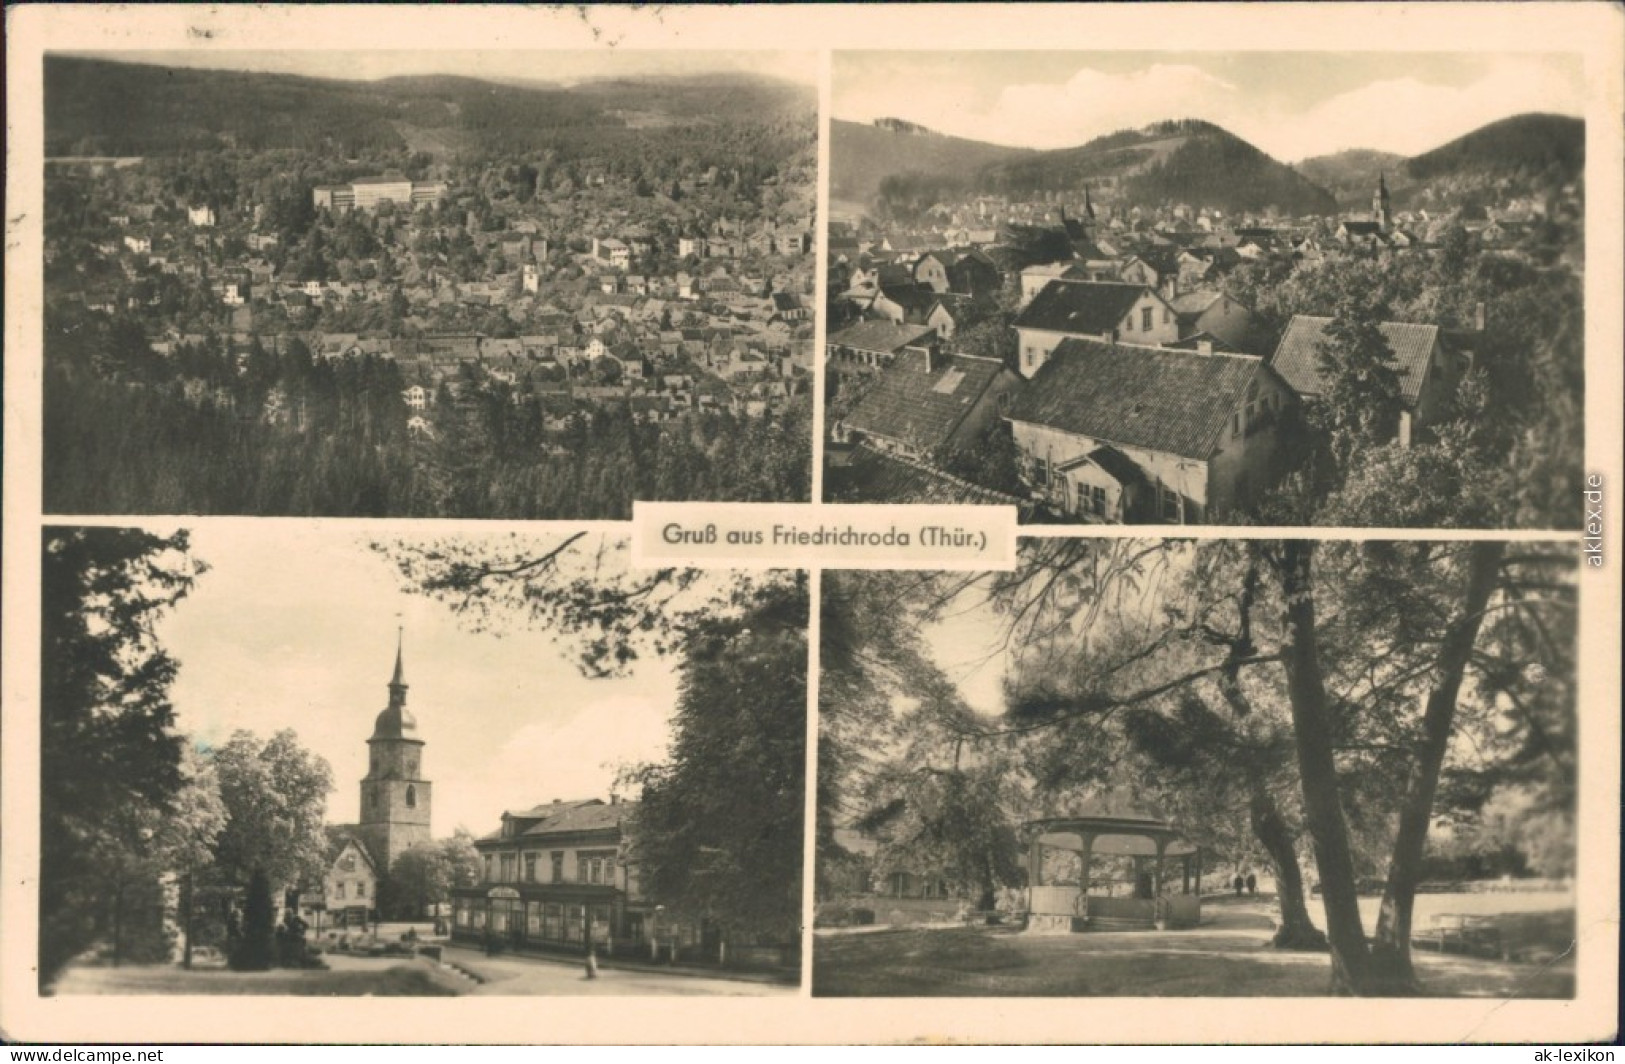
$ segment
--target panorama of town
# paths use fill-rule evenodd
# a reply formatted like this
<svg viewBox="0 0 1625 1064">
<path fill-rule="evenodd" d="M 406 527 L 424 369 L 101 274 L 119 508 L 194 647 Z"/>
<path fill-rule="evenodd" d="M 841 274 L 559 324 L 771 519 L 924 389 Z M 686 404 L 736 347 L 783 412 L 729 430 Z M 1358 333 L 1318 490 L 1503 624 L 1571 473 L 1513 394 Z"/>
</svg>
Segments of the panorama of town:
<svg viewBox="0 0 1625 1064">
<path fill-rule="evenodd" d="M 173 512 L 490 517 L 629 517 L 631 499 L 805 500 L 810 487 L 815 137 L 812 94 L 786 82 L 610 81 L 570 90 L 453 78 L 287 85 L 288 78 L 195 71 L 161 85 L 162 67 L 54 57 L 46 61 L 49 122 L 46 237 L 47 509 L 59 512 Z M 258 128 L 218 116 L 199 91 L 258 106 L 271 116 Z M 125 87 L 153 94 L 124 125 L 96 101 Z M 712 111 L 719 92 L 735 102 Z"/>
<path fill-rule="evenodd" d="M 1014 503 L 1026 522 L 1541 527 L 1567 524 L 1579 490 L 1583 122 L 1538 114 L 1507 119 L 1419 157 L 1356 151 L 1286 166 L 1212 123 L 1176 119 L 1101 137 L 1073 150 L 1029 151 L 949 137 L 901 119 L 833 123 L 827 317 L 826 498 L 832 501 Z M 1507 461 L 1553 475 L 1563 494 L 1508 480 Z"/>
</svg>

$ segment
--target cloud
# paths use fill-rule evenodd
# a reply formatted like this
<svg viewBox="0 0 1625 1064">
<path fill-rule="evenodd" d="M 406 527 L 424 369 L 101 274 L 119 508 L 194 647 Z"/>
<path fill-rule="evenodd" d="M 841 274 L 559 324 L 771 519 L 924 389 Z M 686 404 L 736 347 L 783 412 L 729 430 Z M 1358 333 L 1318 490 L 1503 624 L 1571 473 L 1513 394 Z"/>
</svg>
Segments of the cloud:
<svg viewBox="0 0 1625 1064">
<path fill-rule="evenodd" d="M 836 115 L 860 122 L 887 115 L 915 121 L 943 133 L 996 143 L 1041 148 L 1074 147 L 1098 136 L 1163 120 L 1196 118 L 1214 122 L 1286 162 L 1350 148 L 1371 148 L 1410 155 L 1424 152 L 1493 121 L 1531 111 L 1583 113 L 1583 86 L 1572 63 L 1562 57 L 1529 55 L 1488 58 L 1486 70 L 1466 83 L 1447 74 L 1427 79 L 1433 65 L 1419 55 L 1416 74 L 1372 78 L 1355 88 L 1328 97 L 1306 85 L 1301 92 L 1282 94 L 1265 55 L 1256 59 L 1258 66 L 1223 78 L 1193 63 L 1159 62 L 1119 74 L 1081 66 L 1063 80 L 1045 82 L 1002 78 L 1003 69 L 958 75 L 939 64 L 892 62 L 882 70 L 859 60 L 838 64 L 833 104 Z"/>
<path fill-rule="evenodd" d="M 1215 120 L 1232 109 L 1239 96 L 1235 86 L 1192 65 L 1159 63 L 1133 72 L 1115 74 L 1082 67 L 1063 82 L 1009 84 L 990 97 L 963 83 L 925 78 L 925 72 L 901 67 L 883 76 L 862 78 L 862 90 L 836 91 L 835 114 L 861 122 L 884 116 L 904 117 L 942 133 L 996 143 L 1041 148 L 1074 147 L 1098 136 L 1168 118 L 1211 117 Z"/>
<path fill-rule="evenodd" d="M 1062 85 L 1022 84 L 1005 87 L 985 121 L 1032 146 L 1051 148 L 1076 146 L 1097 136 L 1166 119 L 1205 118 L 1219 120 L 1235 108 L 1240 96 L 1235 86 L 1192 65 L 1156 64 L 1127 74 L 1110 74 L 1082 68 Z"/>
<path fill-rule="evenodd" d="M 1412 76 L 1376 81 L 1328 99 L 1300 115 L 1248 123 L 1236 131 L 1279 158 L 1292 161 L 1354 147 L 1372 148 L 1408 155 L 1420 154 L 1499 119 L 1530 112 L 1579 113 L 1584 109 L 1574 81 L 1549 65 L 1532 61 L 1517 61 L 1496 67 L 1473 82 L 1460 86 L 1430 83 Z"/>
</svg>

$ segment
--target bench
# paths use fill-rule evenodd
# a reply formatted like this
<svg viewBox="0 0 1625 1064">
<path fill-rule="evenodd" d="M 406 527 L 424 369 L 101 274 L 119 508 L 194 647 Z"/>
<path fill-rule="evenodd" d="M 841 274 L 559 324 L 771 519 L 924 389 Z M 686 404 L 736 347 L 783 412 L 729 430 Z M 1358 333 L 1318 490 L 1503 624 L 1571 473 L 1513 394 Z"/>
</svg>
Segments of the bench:
<svg viewBox="0 0 1625 1064">
<path fill-rule="evenodd" d="M 1504 958 L 1505 950 L 1500 931 L 1491 916 L 1470 914 L 1439 914 L 1424 928 L 1413 932 L 1411 941 L 1413 948 L 1435 948 L 1442 954 L 1448 952 L 1491 958 Z"/>
</svg>

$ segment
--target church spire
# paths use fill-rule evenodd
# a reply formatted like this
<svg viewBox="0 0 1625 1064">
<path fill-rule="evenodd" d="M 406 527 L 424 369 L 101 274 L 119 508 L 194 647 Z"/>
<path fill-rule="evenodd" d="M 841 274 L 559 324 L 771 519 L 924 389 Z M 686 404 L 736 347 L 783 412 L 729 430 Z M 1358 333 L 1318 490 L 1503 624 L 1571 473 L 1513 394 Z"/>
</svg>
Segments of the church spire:
<svg viewBox="0 0 1625 1064">
<path fill-rule="evenodd" d="M 389 687 L 394 688 L 405 688 L 403 664 L 403 646 L 404 632 L 403 627 L 398 626 L 398 633 L 397 656 L 391 681 Z"/>
</svg>

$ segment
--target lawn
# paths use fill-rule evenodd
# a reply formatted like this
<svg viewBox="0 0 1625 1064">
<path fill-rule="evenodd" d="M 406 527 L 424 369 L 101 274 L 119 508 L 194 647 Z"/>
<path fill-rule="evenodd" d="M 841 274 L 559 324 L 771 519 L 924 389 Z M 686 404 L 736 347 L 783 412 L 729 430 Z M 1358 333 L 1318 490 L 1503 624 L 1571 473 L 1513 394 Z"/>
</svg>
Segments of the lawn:
<svg viewBox="0 0 1625 1064">
<path fill-rule="evenodd" d="M 425 961 L 405 962 L 334 957 L 331 971 L 282 969 L 265 972 L 235 972 L 216 967 L 188 971 L 173 965 L 107 967 L 83 965 L 70 965 L 54 986 L 55 995 L 130 995 L 153 994 L 218 995 L 371 996 L 453 996 L 460 992 L 455 982 Z"/>
<path fill-rule="evenodd" d="M 813 963 L 813 993 L 820 996 L 1323 996 L 1329 988 L 1329 958 L 1324 954 L 1279 952 L 1269 948 L 1270 905 L 1262 898 L 1206 906 L 1203 927 L 1187 931 L 1033 935 L 996 928 L 951 928 L 816 932 Z M 1572 961 L 1566 958 L 1543 966 L 1419 952 L 1414 958 L 1425 992 L 1439 997 L 1572 997 L 1574 985 Z M 1530 920 L 1540 914 L 1520 914 L 1518 919 Z"/>
</svg>

